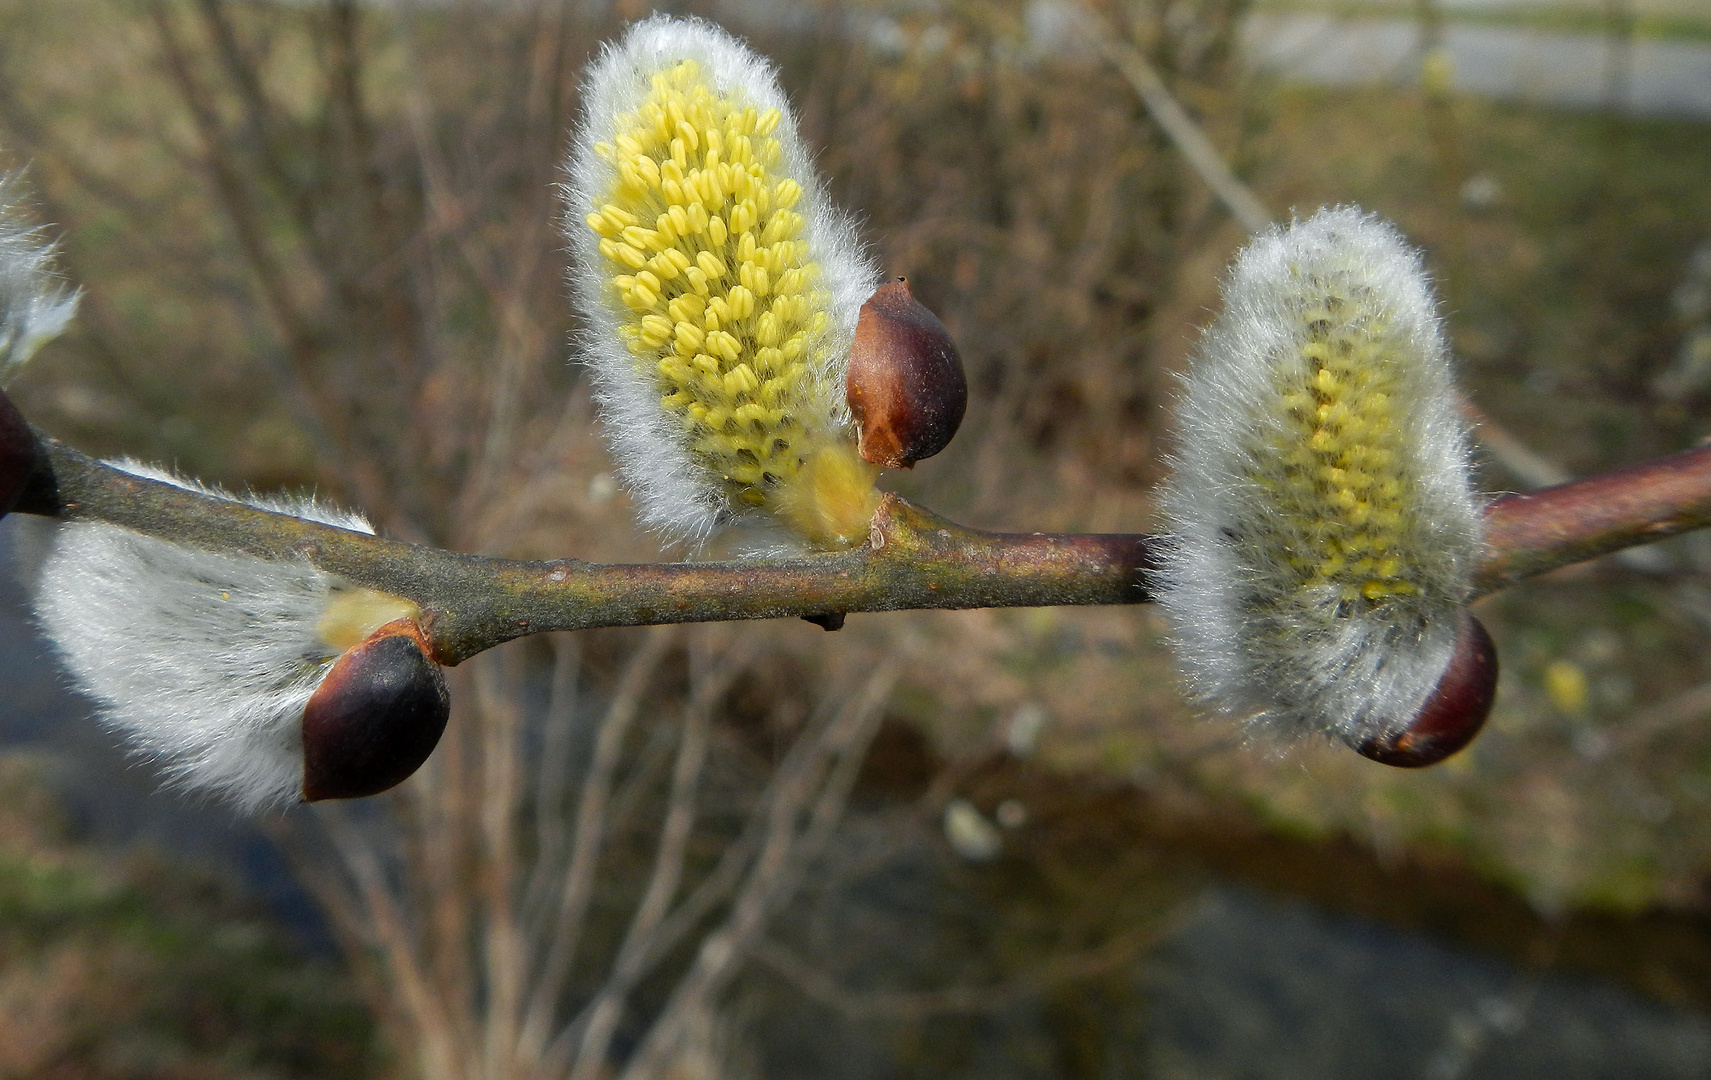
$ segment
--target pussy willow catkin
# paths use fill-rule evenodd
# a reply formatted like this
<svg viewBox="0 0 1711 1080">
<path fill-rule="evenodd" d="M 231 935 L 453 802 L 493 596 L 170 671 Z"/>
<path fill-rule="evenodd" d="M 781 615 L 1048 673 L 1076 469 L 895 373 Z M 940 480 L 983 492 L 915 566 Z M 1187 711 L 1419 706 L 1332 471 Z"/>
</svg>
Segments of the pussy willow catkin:
<svg viewBox="0 0 1711 1080">
<path fill-rule="evenodd" d="M 724 32 L 704 22 L 658 17 L 638 24 L 592 67 L 585 86 L 586 117 L 572 154 L 567 231 L 576 249 L 575 283 L 591 327 L 584 341 L 617 465 L 645 523 L 674 540 L 700 541 L 723 522 L 745 514 L 770 515 L 813 546 L 836 547 L 864 538 L 874 507 L 876 470 L 857 456 L 843 388 L 858 310 L 879 280 L 859 250 L 850 221 L 826 203 L 770 67 Z"/>
<path fill-rule="evenodd" d="M 78 687 L 98 703 L 100 720 L 185 789 L 220 797 L 248 811 L 285 806 L 302 796 L 304 765 L 301 717 L 337 657 L 387 622 L 420 614 L 413 603 L 341 582 L 302 560 L 270 561 L 235 552 L 214 552 L 146 536 L 104 522 L 73 519 L 54 525 L 33 597 L 37 618 Z M 365 519 L 299 499 L 247 499 L 249 505 L 361 532 L 373 531 Z M 112 463 L 130 473 L 224 498 L 232 497 L 133 461 Z"/>
<path fill-rule="evenodd" d="M 1480 513 L 1470 482 L 1467 437 L 1455 407 L 1448 355 L 1420 258 L 1386 222 L 1352 208 L 1338 208 L 1262 235 L 1240 254 L 1224 287 L 1225 311 L 1210 328 L 1185 381 L 1173 475 L 1162 501 L 1176 543 L 1167 557 L 1161 600 L 1174 624 L 1177 649 L 1193 690 L 1211 705 L 1289 734 L 1324 733 L 1358 747 L 1396 735 L 1415 719 L 1450 663 L 1481 542 Z"/>
</svg>

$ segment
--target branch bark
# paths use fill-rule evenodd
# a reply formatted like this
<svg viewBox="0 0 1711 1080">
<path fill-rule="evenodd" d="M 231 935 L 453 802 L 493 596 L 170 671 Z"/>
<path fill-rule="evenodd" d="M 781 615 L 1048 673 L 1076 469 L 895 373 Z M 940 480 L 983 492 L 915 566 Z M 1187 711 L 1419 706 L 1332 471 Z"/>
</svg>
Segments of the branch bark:
<svg viewBox="0 0 1711 1080">
<path fill-rule="evenodd" d="M 967 529 L 894 495 L 884 496 L 866 544 L 847 551 L 770 560 L 658 564 L 596 564 L 574 559 L 530 562 L 480 557 L 384 539 L 265 511 L 124 473 L 42 436 L 38 466 L 17 509 L 26 512 L 109 523 L 178 543 L 272 559 L 301 559 L 353 583 L 405 597 L 420 605 L 436 660 L 451 665 L 513 638 L 544 631 L 900 610 L 1144 603 L 1153 598 L 1149 580 L 1161 538 L 1142 534 L 1015 534 Z M 1545 571 L 1711 525 L 1711 446 L 1545 490 L 1500 498 L 1487 509 L 1487 554 L 1476 576 L 1475 595 L 1483 595 Z"/>
</svg>

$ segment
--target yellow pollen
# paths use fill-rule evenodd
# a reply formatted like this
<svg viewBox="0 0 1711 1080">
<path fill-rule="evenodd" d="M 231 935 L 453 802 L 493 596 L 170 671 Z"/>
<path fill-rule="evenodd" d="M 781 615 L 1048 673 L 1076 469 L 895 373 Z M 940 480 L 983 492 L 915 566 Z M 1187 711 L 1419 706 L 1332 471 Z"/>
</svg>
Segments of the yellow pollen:
<svg viewBox="0 0 1711 1080">
<path fill-rule="evenodd" d="M 718 477 L 734 504 L 772 509 L 816 545 L 839 546 L 864 540 L 875 502 L 875 470 L 859 460 L 848 434 L 833 429 L 827 402 L 840 400 L 816 382 L 831 360 L 830 299 L 804 237 L 805 218 L 795 210 L 804 192 L 799 180 L 776 173 L 784 150 L 773 134 L 783 119 L 778 109 L 756 109 L 740 89 L 719 89 L 695 61 L 684 60 L 659 71 L 636 111 L 619 119 L 616 136 L 594 150 L 616 170 L 611 188 L 585 220 L 605 261 L 613 299 L 625 314 L 618 335 L 635 357 L 636 372 L 651 382 L 662 407 L 680 420 L 690 454 L 708 474 Z"/>
</svg>

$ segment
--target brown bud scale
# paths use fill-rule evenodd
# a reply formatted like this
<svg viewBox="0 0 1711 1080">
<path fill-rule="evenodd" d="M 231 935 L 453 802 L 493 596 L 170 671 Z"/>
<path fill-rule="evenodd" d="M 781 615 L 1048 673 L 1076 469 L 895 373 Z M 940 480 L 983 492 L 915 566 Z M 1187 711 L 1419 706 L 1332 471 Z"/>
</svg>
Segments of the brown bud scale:
<svg viewBox="0 0 1711 1080">
<path fill-rule="evenodd" d="M 857 423 L 860 455 L 869 463 L 888 468 L 907 467 L 942 450 L 954 437 L 966 410 L 967 386 L 961 360 L 950 334 L 936 316 L 912 296 L 904 279 L 897 279 L 878 288 L 860 310 L 853 344 L 846 387 L 848 404 Z"/>
<path fill-rule="evenodd" d="M 429 659 L 427 645 L 415 621 L 401 618 L 383 626 L 339 657 L 305 708 L 302 725 L 304 758 L 303 798 L 307 801 L 364 797 L 385 791 L 412 775 L 435 748 L 449 720 L 450 700 L 441 668 Z"/>
<path fill-rule="evenodd" d="M 1480 621 L 1463 609 L 1455 649 L 1447 669 L 1413 721 L 1401 731 L 1390 736 L 1371 739 L 1354 747 L 1361 754 L 1380 763 L 1406 768 L 1416 768 L 1436 764 L 1467 746 L 1483 727 L 1494 700 L 1498 676 L 1498 659 L 1493 641 Z"/>
</svg>

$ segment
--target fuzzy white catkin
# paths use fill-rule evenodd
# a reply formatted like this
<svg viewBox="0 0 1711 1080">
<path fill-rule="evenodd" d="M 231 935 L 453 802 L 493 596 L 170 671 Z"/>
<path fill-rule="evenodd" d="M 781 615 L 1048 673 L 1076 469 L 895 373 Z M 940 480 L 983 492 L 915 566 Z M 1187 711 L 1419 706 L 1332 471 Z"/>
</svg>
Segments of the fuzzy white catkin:
<svg viewBox="0 0 1711 1080">
<path fill-rule="evenodd" d="M 1202 702 L 1288 737 L 1319 733 L 1353 745 L 1399 733 L 1415 717 L 1448 665 L 1482 541 L 1480 505 L 1471 487 L 1467 432 L 1456 407 L 1448 352 L 1420 257 L 1387 222 L 1345 206 L 1264 233 L 1240 253 L 1223 288 L 1224 311 L 1208 331 L 1184 381 L 1172 477 L 1161 495 L 1165 522 L 1176 538 L 1165 556 L 1159 600 L 1174 626 L 1174 645 L 1192 691 Z"/>
<path fill-rule="evenodd" d="M 772 66 L 722 29 L 697 19 L 656 16 L 635 24 L 618 43 L 608 45 L 584 77 L 584 116 L 573 140 L 567 171 L 565 232 L 572 248 L 571 282 L 588 327 L 576 343 L 591 372 L 604 427 L 620 475 L 643 523 L 670 542 L 702 543 L 720 526 L 751 509 L 732 502 L 721 479 L 693 457 L 684 421 L 661 407 L 661 390 L 619 334 L 635 318 L 614 291 L 612 268 L 600 252 L 601 237 L 585 226 L 585 217 L 607 203 L 619 175 L 615 164 L 595 150 L 619 137 L 651 91 L 653 78 L 682 61 L 693 61 L 717 94 L 763 112 L 776 109 L 783 117 L 772 134 L 782 150 L 775 174 L 800 184 L 798 210 L 805 222 L 801 235 L 828 301 L 829 330 L 809 381 L 807 401 L 796 421 L 809 428 L 844 429 L 851 423 L 844 392 L 850 346 L 861 307 L 879 283 L 879 274 L 860 246 L 853 220 L 828 201 Z"/>
<path fill-rule="evenodd" d="M 301 719 L 306 704 L 332 664 L 332 652 L 317 632 L 317 624 L 341 583 L 303 561 L 273 562 L 242 554 L 212 552 L 172 543 L 102 523 L 72 520 L 56 527 L 33 596 L 37 617 L 81 691 L 98 701 L 100 720 L 141 754 L 158 762 L 172 782 L 188 790 L 219 796 L 247 811 L 283 806 L 298 799 L 302 781 Z M 366 519 L 299 499 L 244 499 L 250 505 L 357 531 L 373 532 Z M 111 463 L 134 474 L 224 498 L 231 497 L 130 460 Z"/>
<path fill-rule="evenodd" d="M 14 175 L 0 176 L 0 388 L 7 387 L 38 348 L 64 331 L 74 314 L 79 296 L 59 283 L 49 271 L 54 247 L 43 240 L 40 230 L 29 225 L 16 210 L 20 183 Z"/>
</svg>

